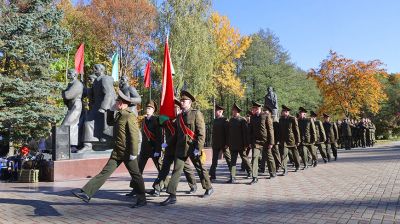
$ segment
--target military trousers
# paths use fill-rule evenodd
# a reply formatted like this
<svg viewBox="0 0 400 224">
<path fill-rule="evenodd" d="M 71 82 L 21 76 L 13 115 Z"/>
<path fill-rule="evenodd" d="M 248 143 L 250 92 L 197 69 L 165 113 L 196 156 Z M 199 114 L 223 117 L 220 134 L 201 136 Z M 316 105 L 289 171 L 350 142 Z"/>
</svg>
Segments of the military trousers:
<svg viewBox="0 0 400 224">
<path fill-rule="evenodd" d="M 235 178 L 236 176 L 236 168 L 237 160 L 238 156 L 240 156 L 244 165 L 244 169 L 246 170 L 248 174 L 252 174 L 252 170 L 250 162 L 245 153 L 245 149 L 241 149 L 243 150 L 231 150 L 231 163 L 230 170 L 231 178 Z"/>
<path fill-rule="evenodd" d="M 212 149 L 213 153 L 212 158 L 212 164 L 210 168 L 209 172 L 211 179 L 215 179 L 216 177 L 216 169 L 218 165 L 218 161 L 220 153 L 222 152 L 227 164 L 227 165 L 230 170 L 231 160 L 231 155 L 230 150 L 224 147 L 213 147 Z"/>
<path fill-rule="evenodd" d="M 351 148 L 352 140 L 352 136 L 345 136 L 343 137 L 344 145 L 346 150 L 350 150 Z"/>
<path fill-rule="evenodd" d="M 272 148 L 272 153 L 274 158 L 276 169 L 277 170 L 282 167 L 281 157 L 279 149 L 279 146 L 278 145 L 274 145 Z"/>
<path fill-rule="evenodd" d="M 325 162 L 328 158 L 326 153 L 326 149 L 321 145 L 323 144 L 318 143 L 316 144 L 315 145 L 315 146 L 318 150 L 319 151 L 321 156 L 324 160 Z"/>
<path fill-rule="evenodd" d="M 276 174 L 276 168 L 275 159 L 273 153 L 273 146 L 270 150 L 267 146 L 264 146 L 262 152 L 261 167 L 262 171 L 265 170 L 265 166 L 267 165 L 269 173 L 272 174 Z"/>
<path fill-rule="evenodd" d="M 328 161 L 332 160 L 331 159 L 331 155 L 330 151 L 332 151 L 333 156 L 336 160 L 337 156 L 337 150 L 336 143 L 325 143 L 325 147 L 327 155 Z"/>
<path fill-rule="evenodd" d="M 153 184 L 153 188 L 156 190 L 161 191 L 162 187 L 161 183 L 165 182 L 167 178 L 170 171 L 171 166 L 175 160 L 175 156 L 173 155 L 165 155 L 163 159 L 162 166 L 162 167 L 158 175 L 158 176 Z M 185 161 L 183 171 L 185 175 L 187 181 L 190 188 L 193 188 L 196 184 L 196 179 L 192 168 L 188 161 Z"/>
<path fill-rule="evenodd" d="M 176 191 L 180 180 L 181 174 L 184 168 L 186 162 L 189 157 L 196 170 L 200 179 L 203 189 L 210 189 L 212 188 L 211 183 L 208 172 L 202 163 L 201 164 L 200 156 L 197 156 L 191 155 L 182 158 L 180 157 L 175 157 L 174 166 L 171 178 L 169 184 L 168 183 L 167 193 L 174 195 L 176 195 Z"/>
<path fill-rule="evenodd" d="M 282 168 L 286 171 L 289 158 L 288 153 L 289 155 L 289 151 L 291 152 L 294 165 L 295 165 L 295 168 L 299 168 L 300 166 L 300 158 L 299 153 L 297 147 L 293 146 L 293 147 L 282 146 L 281 144 L 280 149 L 282 164 Z"/>
<path fill-rule="evenodd" d="M 300 146 L 298 148 L 299 153 L 302 160 L 303 164 L 304 167 L 308 166 L 308 150 L 307 145 L 300 144 Z"/>
<path fill-rule="evenodd" d="M 303 147 L 307 148 L 308 152 L 308 161 L 312 163 L 313 163 L 313 162 L 318 160 L 317 155 L 317 151 L 313 144 L 308 144 L 310 145 L 306 145 Z"/>
<path fill-rule="evenodd" d="M 153 154 L 152 150 L 141 150 L 141 152 L 138 157 L 139 157 L 138 163 L 140 172 L 143 174 L 143 172 L 148 160 L 151 158 L 153 161 L 155 166 L 159 173 L 161 171 L 162 163 L 162 157 L 154 157 L 154 152 Z M 168 179 L 164 180 L 166 181 L 161 182 L 162 186 L 164 186 L 168 185 Z M 133 185 L 132 180 L 129 187 L 134 188 Z"/>
<path fill-rule="evenodd" d="M 145 187 L 143 178 L 138 166 L 138 159 L 132 160 L 116 160 L 110 158 L 105 166 L 101 172 L 90 180 L 82 189 L 89 197 L 92 197 L 105 182 L 110 176 L 118 167 L 122 163 L 124 163 L 132 179 L 131 183 L 137 196 L 138 200 L 145 200 Z"/>
</svg>

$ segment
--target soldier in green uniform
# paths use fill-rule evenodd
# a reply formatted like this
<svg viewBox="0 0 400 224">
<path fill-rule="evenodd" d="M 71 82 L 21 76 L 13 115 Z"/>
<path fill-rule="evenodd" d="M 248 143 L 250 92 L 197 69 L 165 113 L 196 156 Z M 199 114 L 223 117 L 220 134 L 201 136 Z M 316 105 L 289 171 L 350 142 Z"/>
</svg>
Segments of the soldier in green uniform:
<svg viewBox="0 0 400 224">
<path fill-rule="evenodd" d="M 190 158 L 199 176 L 202 186 L 205 191 L 203 198 L 211 196 L 214 191 L 211 185 L 211 182 L 207 171 L 201 161 L 200 158 L 204 145 L 205 137 L 205 126 L 203 114 L 198 110 L 193 110 L 191 106 L 195 99 L 188 91 L 182 91 L 180 95 L 180 100 L 183 112 L 177 117 L 177 140 L 175 158 L 173 173 L 166 192 L 169 193 L 169 197 L 159 205 L 167 205 L 176 203 L 176 192 L 182 171 L 186 160 Z"/>
<path fill-rule="evenodd" d="M 324 144 L 326 140 L 325 129 L 324 131 L 323 123 L 319 120 L 317 120 L 318 115 L 313 111 L 310 111 L 311 120 L 313 121 L 316 129 L 316 138 L 315 147 L 317 147 L 324 162 L 325 163 L 327 163 L 328 159 L 325 148 L 321 146 Z"/>
<path fill-rule="evenodd" d="M 282 169 L 282 164 L 281 155 L 279 149 L 279 122 L 276 118 L 275 120 L 273 120 L 274 139 L 274 144 L 271 150 L 272 150 L 272 154 L 274 158 L 276 168 L 276 172 L 278 172 L 281 167 Z M 272 109 L 266 105 L 264 105 L 264 112 L 267 114 L 272 114 Z"/>
<path fill-rule="evenodd" d="M 336 161 L 337 159 L 337 147 L 336 143 L 338 138 L 338 129 L 335 122 L 331 122 L 330 120 L 330 116 L 329 115 L 324 113 L 323 116 L 324 116 L 324 120 L 323 124 L 326 136 L 326 139 L 325 146 L 328 159 L 329 162 L 331 159 L 330 151 L 332 150 L 333 155 Z"/>
<path fill-rule="evenodd" d="M 230 152 L 227 145 L 228 139 L 228 123 L 227 119 L 223 116 L 224 108 L 216 104 L 215 111 L 215 118 L 213 122 L 212 135 L 212 147 L 213 153 L 212 160 L 212 164 L 210 168 L 210 178 L 212 181 L 216 179 L 216 170 L 218 163 L 218 159 L 221 152 L 222 152 L 227 164 L 230 168 L 231 158 Z"/>
<path fill-rule="evenodd" d="M 158 116 L 155 116 L 154 113 L 157 109 L 157 104 L 151 99 L 146 105 L 146 115 L 142 122 L 142 137 L 143 135 L 141 146 L 138 163 L 139 163 L 139 168 L 142 174 L 148 160 L 148 159 L 152 159 L 159 173 L 162 165 L 161 152 L 161 146 L 163 138 L 162 134 L 162 130 L 158 120 Z M 133 190 L 125 196 L 134 196 L 134 190 Z M 130 187 L 133 188 L 131 181 Z"/>
<path fill-rule="evenodd" d="M 270 178 L 276 177 L 276 169 L 275 162 L 274 158 L 272 154 L 272 147 L 274 144 L 274 138 L 273 123 L 272 118 L 270 114 L 262 113 L 262 105 L 258 103 L 253 101 L 252 106 L 253 114 L 250 119 L 250 142 L 252 149 L 252 176 L 253 178 L 250 184 L 254 184 L 258 182 L 258 165 L 259 159 L 264 150 L 265 151 L 267 160 L 267 164 L 270 174 Z"/>
<path fill-rule="evenodd" d="M 344 143 L 345 147 L 346 150 L 350 150 L 351 148 L 352 131 L 351 129 L 353 125 L 350 124 L 350 120 L 347 118 L 345 118 L 340 127 L 343 138 Z"/>
<path fill-rule="evenodd" d="M 360 139 L 361 145 L 360 145 L 362 148 L 366 148 L 367 138 L 367 129 L 368 129 L 366 124 L 366 120 L 365 118 L 361 118 L 363 119 L 359 122 L 358 126 L 360 133 Z"/>
<path fill-rule="evenodd" d="M 315 148 L 313 147 L 316 141 L 316 131 L 314 123 L 311 119 L 306 117 L 307 110 L 300 106 L 299 111 L 299 116 L 298 123 L 300 134 L 300 144 L 298 148 L 302 157 L 304 167 L 302 168 L 304 169 L 308 168 L 308 154 L 310 154 L 312 159 L 312 166 L 317 166 L 317 154 Z"/>
<path fill-rule="evenodd" d="M 231 175 L 228 183 L 236 183 L 236 165 L 238 154 L 240 156 L 244 165 L 244 168 L 247 172 L 249 176 L 252 172 L 250 163 L 245 153 L 246 149 L 249 144 L 248 137 L 248 132 L 247 134 L 248 129 L 246 119 L 240 116 L 241 109 L 234 103 L 232 110 L 232 117 L 229 121 L 228 126 L 228 145 L 231 152 L 231 164 L 230 171 Z"/>
<path fill-rule="evenodd" d="M 161 183 L 165 182 L 175 158 L 176 142 L 177 138 L 176 137 L 177 123 L 175 118 L 165 121 L 163 127 L 165 135 L 165 141 L 162 145 L 163 148 L 165 148 L 164 156 L 161 170 L 158 176 L 153 184 L 153 190 L 148 193 L 154 196 L 159 196 L 161 191 L 161 187 L 162 187 Z M 196 179 L 192 168 L 188 161 L 185 161 L 183 171 L 185 175 L 187 181 L 190 188 L 189 194 L 194 194 L 197 190 Z M 175 113 L 177 117 L 181 112 L 181 104 L 178 100 L 174 100 L 175 106 Z"/>
<path fill-rule="evenodd" d="M 128 109 L 130 102 L 129 97 L 125 95 L 122 91 L 119 91 L 115 107 L 118 109 L 116 116 L 111 125 L 114 125 L 113 133 L 114 141 L 114 146 L 109 160 L 101 172 L 93 178 L 81 189 L 71 192 L 77 197 L 88 203 L 92 197 L 118 167 L 122 163 L 124 163 L 132 178 L 132 181 L 137 199 L 137 201 L 132 207 L 134 208 L 146 205 L 145 188 L 143 178 L 138 166 L 138 162 L 137 158 L 138 152 L 139 127 L 138 127 L 136 115 Z M 112 114 L 108 112 L 107 114 Z M 108 119 L 109 121 L 113 119 Z"/>
<path fill-rule="evenodd" d="M 297 147 L 300 142 L 300 135 L 299 130 L 298 123 L 296 118 L 290 115 L 291 109 L 284 105 L 282 105 L 282 109 L 281 116 L 279 120 L 279 142 L 280 152 L 282 156 L 282 165 L 283 171 L 282 175 L 284 176 L 288 174 L 288 169 L 287 165 L 288 161 L 288 154 L 289 150 L 292 152 L 294 165 L 295 165 L 295 171 L 299 171 L 300 163 L 299 153 Z"/>
</svg>

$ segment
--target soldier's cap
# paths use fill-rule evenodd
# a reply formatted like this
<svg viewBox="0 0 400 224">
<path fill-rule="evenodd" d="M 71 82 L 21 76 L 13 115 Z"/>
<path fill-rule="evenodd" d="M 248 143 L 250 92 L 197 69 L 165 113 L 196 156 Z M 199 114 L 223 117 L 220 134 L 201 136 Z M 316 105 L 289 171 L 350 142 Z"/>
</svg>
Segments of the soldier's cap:
<svg viewBox="0 0 400 224">
<path fill-rule="evenodd" d="M 147 102 L 146 107 L 150 107 L 154 109 L 156 112 L 157 110 L 157 105 L 155 101 L 153 100 L 151 100 Z"/>
<path fill-rule="evenodd" d="M 267 110 L 272 113 L 272 111 L 273 111 L 271 107 L 267 105 L 264 105 L 263 109 L 266 110 Z"/>
<path fill-rule="evenodd" d="M 328 118 L 326 117 L 330 117 L 331 116 L 325 113 L 323 113 L 323 117 Z"/>
<path fill-rule="evenodd" d="M 235 102 L 232 107 L 232 109 L 236 109 L 238 112 L 239 114 L 242 110 Z"/>
<path fill-rule="evenodd" d="M 192 100 L 190 101 L 195 102 L 195 97 L 188 92 L 184 90 L 183 89 L 180 93 L 180 99 L 183 100 L 181 99 L 186 100 Z"/>
<path fill-rule="evenodd" d="M 124 94 L 121 90 L 118 90 L 118 95 L 117 100 L 121 100 L 125 103 L 129 104 L 131 100 L 130 99 L 129 97 Z"/>
<path fill-rule="evenodd" d="M 308 111 L 304 108 L 303 107 L 299 107 L 299 113 L 307 113 Z"/>
<path fill-rule="evenodd" d="M 314 111 L 310 111 L 310 116 L 313 117 L 318 117 L 318 116 Z"/>
<path fill-rule="evenodd" d="M 291 109 L 284 105 L 282 105 L 282 110 L 285 111 L 291 111 Z"/>
<path fill-rule="evenodd" d="M 221 106 L 217 105 L 215 106 L 215 110 L 225 110 L 225 108 Z"/>
<path fill-rule="evenodd" d="M 262 104 L 258 103 L 259 102 L 252 101 L 252 107 L 262 107 Z"/>
<path fill-rule="evenodd" d="M 174 104 L 180 107 L 182 106 L 181 102 L 175 98 L 174 100 Z"/>
</svg>

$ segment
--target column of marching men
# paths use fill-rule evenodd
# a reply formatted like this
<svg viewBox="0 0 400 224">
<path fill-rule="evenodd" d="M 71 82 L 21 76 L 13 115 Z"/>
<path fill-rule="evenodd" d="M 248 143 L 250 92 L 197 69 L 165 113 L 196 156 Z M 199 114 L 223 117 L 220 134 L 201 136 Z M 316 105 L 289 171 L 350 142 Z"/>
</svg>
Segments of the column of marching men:
<svg viewBox="0 0 400 224">
<path fill-rule="evenodd" d="M 132 177 L 130 184 L 132 191 L 126 195 L 137 198 L 133 208 L 141 207 L 146 205 L 146 194 L 153 196 L 159 196 L 164 189 L 169 195 L 160 205 L 164 206 L 177 203 L 176 192 L 183 171 L 189 186 L 188 194 L 195 194 L 197 190 L 196 178 L 191 163 L 194 167 L 204 190 L 203 199 L 210 196 L 214 193 L 212 182 L 217 180 L 217 169 L 219 156 L 222 152 L 230 173 L 227 184 L 237 183 L 237 162 L 239 155 L 241 159 L 241 170 L 246 172 L 247 184 L 257 184 L 260 173 L 265 173 L 268 169 L 268 178 L 272 179 L 278 176 L 287 176 L 289 168 L 295 172 L 318 166 L 318 151 L 324 163 L 338 159 L 337 146 L 345 148 L 373 146 L 375 139 L 375 127 L 369 119 L 358 121 L 346 119 L 334 123 L 328 114 L 319 115 L 312 111 L 308 111 L 301 106 L 298 110 L 296 116 L 291 115 L 292 109 L 282 104 L 280 119 L 272 116 L 272 109 L 257 102 L 252 101 L 252 109 L 242 116 L 242 109 L 235 103 L 229 111 L 225 110 L 222 106 L 216 105 L 212 129 L 212 163 L 208 173 L 205 166 L 202 153 L 205 141 L 205 124 L 203 115 L 200 111 L 192 108 L 192 103 L 196 100 L 188 91 L 181 91 L 179 100 L 174 100 L 176 118 L 168 120 L 160 124 L 159 117 L 154 114 L 157 109 L 157 104 L 153 101 L 146 103 L 146 115 L 141 124 L 136 124 L 137 117 L 126 109 L 130 99 L 120 91 L 118 95 L 117 104 L 118 112 L 114 119 L 114 136 L 115 146 L 110 159 L 107 164 L 100 173 L 89 181 L 83 188 L 72 192 L 76 196 L 84 201 L 89 202 L 91 198 L 120 164 L 124 163 Z M 152 190 L 144 191 L 143 171 L 150 158 L 159 173 L 152 186 Z M 139 153 L 137 141 L 140 129 L 143 137 Z M 223 113 L 230 113 L 229 120 Z M 172 167 L 172 177 L 168 177 Z"/>
</svg>

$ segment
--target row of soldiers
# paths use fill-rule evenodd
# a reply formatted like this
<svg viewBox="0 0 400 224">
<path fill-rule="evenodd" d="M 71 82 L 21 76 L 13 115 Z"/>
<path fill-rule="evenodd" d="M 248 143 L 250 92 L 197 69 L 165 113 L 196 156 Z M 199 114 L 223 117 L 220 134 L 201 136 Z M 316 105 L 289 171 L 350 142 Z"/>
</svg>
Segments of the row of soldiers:
<svg viewBox="0 0 400 224">
<path fill-rule="evenodd" d="M 132 196 L 136 195 L 137 201 L 132 207 L 139 207 L 147 205 L 142 174 L 148 160 L 152 160 L 158 171 L 158 175 L 153 184 L 153 190 L 145 192 L 154 196 L 159 196 L 164 187 L 169 195 L 167 199 L 159 204 L 164 206 L 177 202 L 176 193 L 181 174 L 184 173 L 190 189 L 187 194 L 196 194 L 197 186 L 195 175 L 188 161 L 190 159 L 199 177 L 204 193 L 203 198 L 207 198 L 213 194 L 212 180 L 216 180 L 216 171 L 219 154 L 223 153 L 230 171 L 230 176 L 228 183 L 236 183 L 236 176 L 237 158 L 241 157 L 244 168 L 247 172 L 247 177 L 251 179 L 250 185 L 258 183 L 259 167 L 263 173 L 267 166 L 270 178 L 274 178 L 278 175 L 288 176 L 288 165 L 289 161 L 293 164 L 295 172 L 313 166 L 318 166 L 317 149 L 325 163 L 337 158 L 337 142 L 339 138 L 339 129 L 335 122 L 331 122 L 329 114 L 323 114 L 323 122 L 317 119 L 318 115 L 311 111 L 309 118 L 307 109 L 300 107 L 298 117 L 290 115 L 291 109 L 283 104 L 280 119 L 274 121 L 271 115 L 273 109 L 256 102 L 252 102 L 252 112 L 248 119 L 241 116 L 242 109 L 236 103 L 231 107 L 231 119 L 224 118 L 225 108 L 217 105 L 215 109 L 216 117 L 213 122 L 212 141 L 213 158 L 210 172 L 205 168 L 203 158 L 203 151 L 205 140 L 205 124 L 203 114 L 198 110 L 192 109 L 191 105 L 196 100 L 188 91 L 181 91 L 179 100 L 174 101 L 175 118 L 166 121 L 160 124 L 160 117 L 153 115 L 158 108 L 155 102 L 151 101 L 146 104 L 146 115 L 141 124 L 142 140 L 140 154 L 137 148 L 139 127 L 133 120 L 138 118 L 128 110 L 125 104 L 129 105 L 129 98 L 119 91 L 118 96 L 119 111 L 114 120 L 114 138 L 116 145 L 109 161 L 102 171 L 81 189 L 74 191 L 74 195 L 88 203 L 94 194 L 117 167 L 123 162 L 127 166 L 132 178 L 130 185 L 133 190 L 126 196 Z M 172 175 L 168 177 L 173 164 Z M 248 158 L 251 150 L 251 160 Z"/>
<path fill-rule="evenodd" d="M 354 119 L 345 118 L 341 121 L 337 121 L 337 126 L 341 128 L 339 128 L 339 137 L 338 142 L 339 148 L 343 148 L 349 150 L 352 148 L 362 147 L 363 148 L 369 147 L 373 147 L 376 141 L 375 134 L 376 127 L 369 118 L 363 118 L 358 121 Z"/>
</svg>

